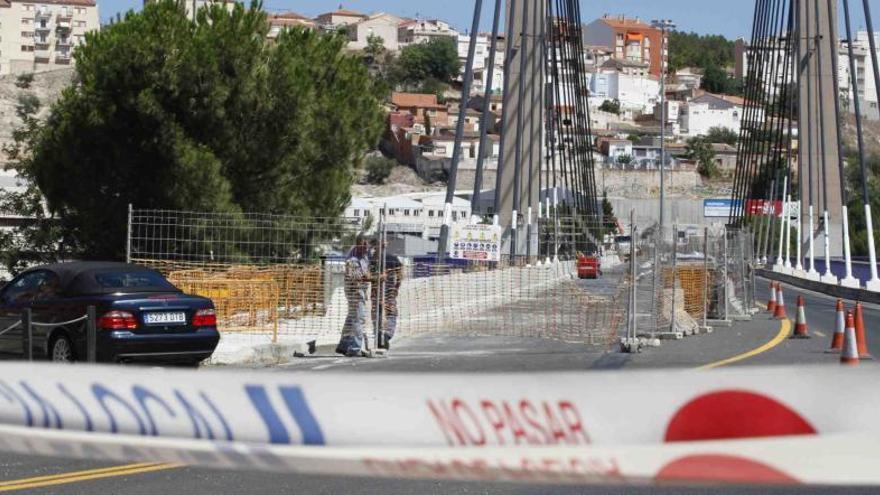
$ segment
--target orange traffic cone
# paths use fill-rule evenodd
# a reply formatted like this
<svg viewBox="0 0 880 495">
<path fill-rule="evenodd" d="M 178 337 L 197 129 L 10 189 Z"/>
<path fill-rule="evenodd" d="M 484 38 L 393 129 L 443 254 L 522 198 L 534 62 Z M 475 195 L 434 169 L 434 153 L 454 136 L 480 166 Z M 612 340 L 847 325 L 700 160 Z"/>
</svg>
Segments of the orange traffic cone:
<svg viewBox="0 0 880 495">
<path fill-rule="evenodd" d="M 864 323 L 862 303 L 858 302 L 855 308 L 855 313 L 854 317 L 855 321 L 855 331 L 858 351 L 860 359 L 873 359 L 868 350 L 867 346 Z"/>
<path fill-rule="evenodd" d="M 845 365 L 857 365 L 860 361 L 859 354 L 857 348 L 855 324 L 853 312 L 849 311 L 846 317 L 846 326 L 843 349 L 842 350 L 840 362 Z"/>
<path fill-rule="evenodd" d="M 838 299 L 836 308 L 837 318 L 836 327 L 833 336 L 831 346 L 826 352 L 831 353 L 841 352 L 843 348 L 846 323 L 846 318 L 843 299 Z"/>
<path fill-rule="evenodd" d="M 774 313 L 774 318 L 782 320 L 787 319 L 787 315 L 785 307 L 783 290 L 782 290 L 781 284 L 777 286 L 777 304 Z"/>
<path fill-rule="evenodd" d="M 774 313 L 777 305 L 776 290 L 776 282 L 770 282 L 770 296 L 769 301 L 767 305 L 767 309 L 770 313 Z"/>
<path fill-rule="evenodd" d="M 799 339 L 806 339 L 810 338 L 808 331 L 808 327 L 805 314 L 805 298 L 800 294 L 797 299 L 797 315 L 794 333 L 793 332 L 792 338 Z"/>
</svg>

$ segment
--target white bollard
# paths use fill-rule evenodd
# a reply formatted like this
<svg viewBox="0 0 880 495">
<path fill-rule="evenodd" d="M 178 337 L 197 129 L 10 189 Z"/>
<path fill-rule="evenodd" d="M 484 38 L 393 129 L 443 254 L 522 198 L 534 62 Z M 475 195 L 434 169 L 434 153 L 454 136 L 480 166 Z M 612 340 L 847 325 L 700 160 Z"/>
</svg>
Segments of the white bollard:
<svg viewBox="0 0 880 495">
<path fill-rule="evenodd" d="M 820 281 L 820 274 L 815 268 L 815 253 L 814 230 L 814 208 L 812 204 L 809 206 L 808 231 L 808 243 L 809 269 L 806 273 L 806 278 L 809 280 L 816 281 Z"/>
<path fill-rule="evenodd" d="M 773 269 L 775 271 L 780 272 L 784 271 L 785 261 L 783 258 L 786 226 L 787 224 L 786 219 L 788 216 L 788 204 L 785 199 L 786 199 L 788 183 L 788 178 L 785 176 L 782 195 L 782 203 L 783 201 L 781 216 L 781 223 L 779 245 L 778 254 L 776 259 L 776 263 Z"/>
<path fill-rule="evenodd" d="M 860 281 L 853 276 L 850 239 L 848 220 L 848 207 L 844 204 L 842 207 L 842 226 L 844 243 L 843 241 L 845 260 L 845 269 L 846 271 L 845 278 L 840 281 L 841 286 L 857 289 L 861 287 Z"/>
<path fill-rule="evenodd" d="M 824 225 L 824 253 L 825 271 L 821 278 L 821 282 L 829 284 L 836 285 L 839 283 L 837 277 L 832 273 L 831 268 L 830 245 L 830 228 L 828 212 L 826 208 L 823 213 Z"/>
<path fill-rule="evenodd" d="M 866 201 L 865 208 L 865 213 L 868 242 L 870 269 L 871 277 L 865 286 L 869 291 L 876 292 L 880 292 L 880 278 L 878 278 L 878 274 L 876 253 L 874 236 L 873 231 L 873 224 L 870 203 Z"/>
</svg>

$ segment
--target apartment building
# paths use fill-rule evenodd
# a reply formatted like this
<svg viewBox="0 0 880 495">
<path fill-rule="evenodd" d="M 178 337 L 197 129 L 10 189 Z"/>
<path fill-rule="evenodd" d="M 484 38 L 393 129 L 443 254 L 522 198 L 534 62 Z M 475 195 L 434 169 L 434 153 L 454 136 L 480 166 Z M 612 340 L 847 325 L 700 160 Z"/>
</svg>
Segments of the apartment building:
<svg viewBox="0 0 880 495">
<path fill-rule="evenodd" d="M 280 13 L 270 14 L 267 19 L 269 26 L 269 32 L 266 36 L 271 40 L 276 39 L 281 32 L 286 29 L 296 27 L 300 27 L 312 29 L 316 27 L 315 23 L 308 18 L 295 12 L 284 12 Z"/>
<path fill-rule="evenodd" d="M 194 20 L 198 11 L 205 7 L 217 4 L 218 5 L 224 5 L 227 10 L 231 12 L 237 2 L 242 0 L 183 0 L 183 5 L 186 11 L 186 15 L 190 20 Z M 144 6 L 156 0 L 144 0 Z"/>
<path fill-rule="evenodd" d="M 328 30 L 336 30 L 344 28 L 350 25 L 359 23 L 368 18 L 368 16 L 354 11 L 341 8 L 335 11 L 328 12 L 318 15 L 314 20 L 317 25 L 323 29 Z"/>
<path fill-rule="evenodd" d="M 425 43 L 437 38 L 447 38 L 455 42 L 460 34 L 446 22 L 439 20 L 407 20 L 399 26 L 399 41 L 401 45 L 405 45 L 417 43 Z"/>
<path fill-rule="evenodd" d="M 49 71 L 70 66 L 73 62 L 72 54 L 75 47 L 84 42 L 85 33 L 100 28 L 98 10 L 95 0 L 46 0 L 37 2 L 17 0 L 0 0 L 0 75 Z"/>
<path fill-rule="evenodd" d="M 403 19 L 397 16 L 386 13 L 376 13 L 358 22 L 353 23 L 346 25 L 346 30 L 349 41 L 349 49 L 363 49 L 367 47 L 371 37 L 377 37 L 381 39 L 386 50 L 396 53 L 399 49 L 398 36 L 399 32 L 398 28 Z"/>
<path fill-rule="evenodd" d="M 606 15 L 594 21 L 586 26 L 584 32 L 584 42 L 589 45 L 606 47 L 610 49 L 613 58 L 648 64 L 650 73 L 658 78 L 661 74 L 661 68 L 664 55 L 662 47 L 662 32 L 636 18 L 634 19 L 623 16 L 610 16 Z"/>
</svg>

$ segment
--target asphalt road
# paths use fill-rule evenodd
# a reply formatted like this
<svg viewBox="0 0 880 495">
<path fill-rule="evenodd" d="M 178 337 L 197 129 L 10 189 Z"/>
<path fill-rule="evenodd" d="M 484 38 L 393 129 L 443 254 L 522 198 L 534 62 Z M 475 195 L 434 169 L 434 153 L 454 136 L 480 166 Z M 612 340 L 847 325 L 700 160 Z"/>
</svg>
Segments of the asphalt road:
<svg viewBox="0 0 880 495">
<path fill-rule="evenodd" d="M 346 359 L 327 354 L 304 358 L 289 365 L 266 371 L 286 373 L 357 372 L 427 373 L 432 372 L 456 372 L 463 373 L 676 368 L 696 368 L 738 356 L 748 356 L 728 366 L 807 364 L 836 366 L 838 357 L 824 352 L 829 345 L 836 318 L 834 311 L 836 299 L 805 292 L 806 311 L 813 338 L 808 340 L 784 340 L 777 346 L 753 355 L 748 354 L 779 335 L 781 325 L 762 312 L 749 322 L 740 322 L 729 328 L 717 328 L 712 334 L 695 336 L 679 341 L 664 341 L 660 348 L 645 349 L 641 354 L 621 354 L 609 349 L 538 339 L 507 337 L 489 338 L 423 337 L 397 340 L 390 356 L 382 359 Z M 395 495 L 415 493 L 430 494 L 514 494 L 537 493 L 560 494 L 731 494 L 740 495 L 763 494 L 877 493 L 875 489 L 669 487 L 564 487 L 407 481 L 220 471 L 189 468 L 162 469 L 151 466 L 120 467 L 114 464 L 0 454 L 0 491 L 32 491 L 37 493 L 81 494 L 104 493 L 149 494 L 286 493 L 295 492 L 320 494 L 343 493 Z M 870 351 L 880 357 L 880 308 L 868 305 L 864 310 Z M 785 288 L 790 318 L 795 315 L 794 303 L 798 290 Z M 757 298 L 764 302 L 768 295 L 766 283 L 761 282 Z"/>
</svg>

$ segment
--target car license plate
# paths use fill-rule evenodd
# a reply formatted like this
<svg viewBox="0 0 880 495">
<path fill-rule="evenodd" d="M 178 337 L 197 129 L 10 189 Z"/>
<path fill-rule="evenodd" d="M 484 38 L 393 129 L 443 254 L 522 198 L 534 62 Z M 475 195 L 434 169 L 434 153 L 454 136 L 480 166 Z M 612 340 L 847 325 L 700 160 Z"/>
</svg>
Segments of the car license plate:
<svg viewBox="0 0 880 495">
<path fill-rule="evenodd" d="M 145 324 L 150 325 L 181 325 L 186 323 L 186 314 L 183 312 L 154 312 L 152 313 L 145 313 L 144 318 Z"/>
</svg>

